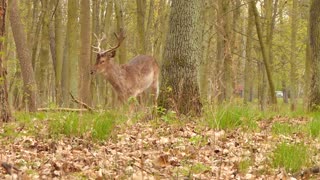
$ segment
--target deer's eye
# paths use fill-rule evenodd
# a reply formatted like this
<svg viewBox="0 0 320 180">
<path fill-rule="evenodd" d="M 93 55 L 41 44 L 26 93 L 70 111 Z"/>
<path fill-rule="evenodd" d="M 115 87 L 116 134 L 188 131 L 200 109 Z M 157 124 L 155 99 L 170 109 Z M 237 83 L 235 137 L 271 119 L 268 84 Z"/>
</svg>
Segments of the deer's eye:
<svg viewBox="0 0 320 180">
<path fill-rule="evenodd" d="M 105 62 L 105 60 L 101 60 L 100 63 L 101 64 Z"/>
</svg>

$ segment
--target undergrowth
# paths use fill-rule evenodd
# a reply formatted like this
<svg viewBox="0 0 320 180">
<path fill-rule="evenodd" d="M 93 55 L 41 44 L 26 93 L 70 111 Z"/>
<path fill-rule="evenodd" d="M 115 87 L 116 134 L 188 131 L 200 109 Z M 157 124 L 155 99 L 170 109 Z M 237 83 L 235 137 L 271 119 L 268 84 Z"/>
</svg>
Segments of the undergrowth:
<svg viewBox="0 0 320 180">
<path fill-rule="evenodd" d="M 272 165 L 274 168 L 278 168 L 283 167 L 287 172 L 291 172 L 292 173 L 296 172 L 304 167 L 308 167 L 309 164 L 310 166 L 311 161 L 309 148 L 306 146 L 302 144 L 288 144 L 283 142 L 277 146 L 273 152 L 272 157 Z"/>
</svg>

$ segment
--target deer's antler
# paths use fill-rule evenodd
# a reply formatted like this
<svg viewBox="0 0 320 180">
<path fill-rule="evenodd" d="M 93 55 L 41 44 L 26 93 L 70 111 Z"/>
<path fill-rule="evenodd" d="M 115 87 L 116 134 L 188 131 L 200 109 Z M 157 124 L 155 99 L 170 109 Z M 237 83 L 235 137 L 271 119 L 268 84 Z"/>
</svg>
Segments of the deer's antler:
<svg viewBox="0 0 320 180">
<path fill-rule="evenodd" d="M 103 53 L 114 51 L 115 49 L 119 48 L 122 42 L 125 38 L 125 34 L 122 28 L 121 28 L 119 33 L 117 34 L 118 33 L 114 33 L 115 36 L 117 40 L 118 41 L 116 46 L 112 47 L 109 49 L 102 52 Z"/>
<path fill-rule="evenodd" d="M 94 37 L 96 38 L 97 42 L 97 46 L 91 46 L 95 49 L 97 49 L 92 51 L 96 53 L 101 53 L 102 52 L 101 47 L 101 43 L 106 39 L 106 35 L 103 33 L 102 32 L 102 36 L 103 37 L 99 38 L 98 37 L 94 32 Z"/>
</svg>

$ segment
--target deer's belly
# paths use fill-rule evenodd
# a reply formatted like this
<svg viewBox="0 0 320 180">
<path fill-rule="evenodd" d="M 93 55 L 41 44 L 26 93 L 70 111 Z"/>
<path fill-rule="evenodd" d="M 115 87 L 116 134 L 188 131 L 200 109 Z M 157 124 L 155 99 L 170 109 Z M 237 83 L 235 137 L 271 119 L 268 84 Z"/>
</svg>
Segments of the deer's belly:
<svg viewBox="0 0 320 180">
<path fill-rule="evenodd" d="M 135 85 L 135 87 L 133 91 L 133 96 L 135 97 L 150 87 L 153 81 L 153 73 L 150 73 L 146 76 L 142 77 L 138 79 Z"/>
</svg>

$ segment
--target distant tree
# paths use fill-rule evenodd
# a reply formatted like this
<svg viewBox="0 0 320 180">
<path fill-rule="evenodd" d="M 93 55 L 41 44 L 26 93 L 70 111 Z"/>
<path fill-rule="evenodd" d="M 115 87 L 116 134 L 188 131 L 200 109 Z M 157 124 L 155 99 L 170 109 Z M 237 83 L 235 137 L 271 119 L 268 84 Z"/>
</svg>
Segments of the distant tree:
<svg viewBox="0 0 320 180">
<path fill-rule="evenodd" d="M 80 71 L 79 76 L 79 94 L 80 98 L 84 103 L 91 104 L 90 85 L 90 58 L 91 50 L 90 33 L 91 35 L 90 28 L 90 0 L 81 0 L 80 13 L 80 26 L 81 24 L 80 33 L 80 37 L 81 43 L 80 50 L 79 67 Z"/>
<path fill-rule="evenodd" d="M 246 57 L 244 73 L 244 101 L 245 105 L 247 102 L 252 102 L 253 98 L 252 96 L 253 92 L 253 84 L 252 80 L 253 80 L 252 74 L 253 76 L 252 69 L 253 68 L 252 53 L 253 41 L 252 41 L 254 30 L 254 19 L 252 6 L 249 6 L 248 9 L 248 17 L 247 28 L 246 47 Z"/>
<path fill-rule="evenodd" d="M 4 59 L 2 55 L 0 57 L 0 105 L 1 103 L 0 110 L 0 121 L 5 122 L 7 122 L 11 120 L 11 112 L 8 99 L 7 83 L 6 74 L 7 74 L 3 62 Z M 3 43 L 5 31 L 5 21 L 6 11 L 7 5 L 6 0 L 0 0 L 0 39 L 1 37 L 0 44 L 0 51 L 3 52 Z"/>
<path fill-rule="evenodd" d="M 255 1 L 251 1 L 250 4 L 250 6 L 252 6 L 253 13 L 255 18 L 255 23 L 258 36 L 261 50 L 263 59 L 264 66 L 266 71 L 268 82 L 270 90 L 270 95 L 271 103 L 273 104 L 277 104 L 277 99 L 275 94 L 275 90 L 274 83 L 272 77 L 272 75 L 270 63 L 270 56 L 269 52 L 270 50 L 270 46 L 269 44 L 271 40 L 268 40 L 271 37 L 267 38 L 266 42 L 263 41 L 263 37 L 260 19 L 258 9 L 257 11 L 256 3 Z M 270 32 L 269 35 L 270 36 Z"/>
<path fill-rule="evenodd" d="M 23 79 L 25 96 L 27 101 L 29 111 L 34 112 L 37 110 L 37 105 L 36 101 L 37 99 L 36 97 L 37 87 L 35 79 L 34 71 L 32 67 L 31 54 L 31 52 L 27 43 L 27 38 L 24 25 L 21 20 L 20 16 L 21 12 L 20 13 L 19 8 L 17 0 L 10 0 L 9 3 L 9 17 L 13 34 L 14 40 L 16 45 L 16 49 L 19 61 L 20 61 L 20 65 Z"/>
<path fill-rule="evenodd" d="M 310 71 L 311 78 L 310 83 L 309 104 L 309 110 L 313 111 L 314 110 L 319 110 L 320 102 L 320 13 L 319 9 L 320 5 L 320 0 L 312 0 L 310 10 L 310 34 L 309 38 L 310 44 Z"/>
<path fill-rule="evenodd" d="M 56 6 L 56 11 L 54 15 L 54 22 L 55 46 L 55 50 L 56 60 L 54 61 L 55 79 L 55 84 L 56 100 L 57 104 L 61 105 L 62 103 L 62 92 L 61 88 L 62 78 L 62 68 L 63 62 L 64 42 L 64 29 L 63 31 L 64 26 L 63 22 L 62 5 L 63 1 L 59 0 L 55 0 Z"/>
<path fill-rule="evenodd" d="M 298 80 L 298 72 L 296 58 L 297 54 L 296 53 L 297 46 L 296 44 L 297 40 L 298 20 L 298 2 L 297 0 L 293 0 L 293 5 L 291 13 L 291 51 L 290 64 L 291 68 L 290 72 L 291 84 L 290 91 L 291 109 L 292 111 L 296 110 L 297 100 L 298 88 L 297 84 Z"/>
<path fill-rule="evenodd" d="M 201 43 L 200 39 L 201 35 L 200 23 L 201 5 L 202 1 L 186 0 L 176 0 L 172 2 L 170 15 L 169 30 L 165 50 L 164 50 L 162 67 L 161 71 L 162 79 L 161 89 L 159 99 L 159 105 L 167 109 L 172 109 L 177 111 L 177 113 L 186 114 L 200 115 L 201 111 L 200 94 L 197 79 L 200 54 Z"/>
</svg>

